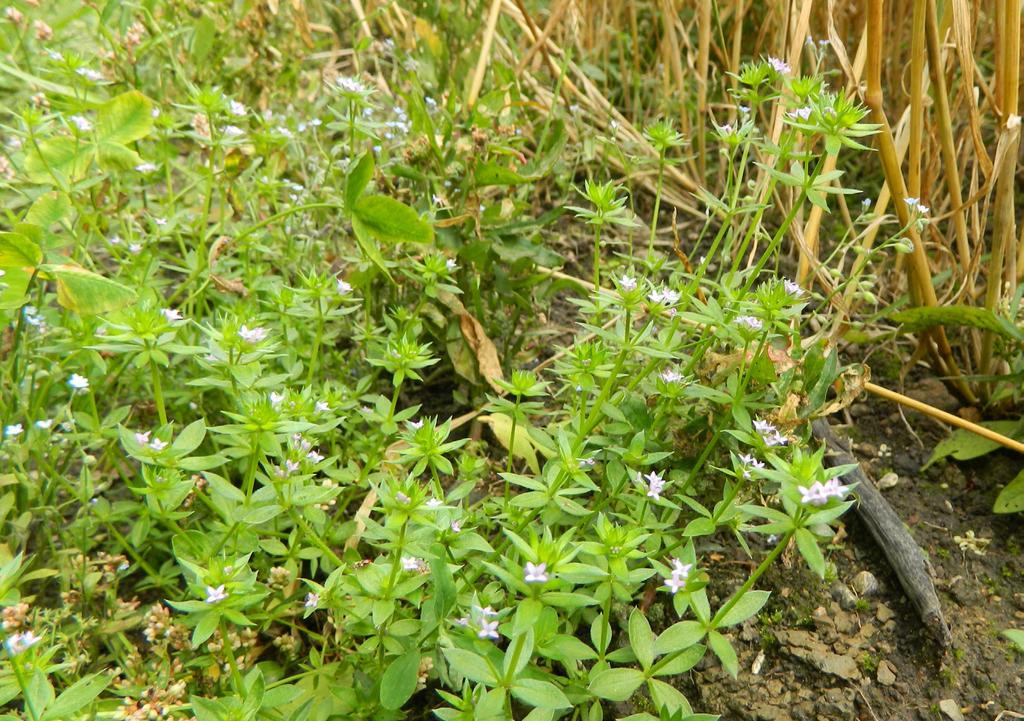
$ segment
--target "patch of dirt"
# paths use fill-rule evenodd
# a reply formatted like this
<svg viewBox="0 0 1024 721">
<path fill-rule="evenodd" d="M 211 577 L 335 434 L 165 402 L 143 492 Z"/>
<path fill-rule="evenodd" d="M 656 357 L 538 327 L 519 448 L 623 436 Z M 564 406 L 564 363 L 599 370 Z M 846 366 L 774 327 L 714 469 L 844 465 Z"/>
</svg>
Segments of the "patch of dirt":
<svg viewBox="0 0 1024 721">
<path fill-rule="evenodd" d="M 914 438 L 895 406 L 870 399 L 851 408 L 852 426 L 836 428 L 849 435 L 868 475 L 876 482 L 888 473 L 891 486 L 882 491 L 930 559 L 935 571 L 935 583 L 954 642 L 946 652 L 927 633 L 870 533 L 854 513 L 848 514 L 828 557 L 837 565 L 837 580 L 824 585 L 807 570 L 794 548 L 782 557 L 784 562 L 768 573 L 760 586 L 774 592 L 763 612 L 732 633 L 741 668 L 738 679 L 731 678 L 711 655 L 680 686 L 697 711 L 722 714 L 723 719 L 749 721 L 901 720 L 994 721 L 1003 711 L 1024 714 L 1024 655 L 1015 651 L 999 631 L 1024 627 L 1024 523 L 1019 515 L 997 516 L 990 511 L 1000 486 L 1017 475 L 1024 461 L 1010 452 L 996 452 L 971 463 L 939 463 L 921 472 L 933 446 L 949 432 L 930 419 L 907 413 L 907 420 L 925 447 Z M 950 411 L 956 408 L 940 387 L 923 383 L 907 392 Z M 733 583 L 721 584 L 719 603 L 743 580 L 739 571 L 722 565 L 720 576 L 734 575 Z"/>
</svg>

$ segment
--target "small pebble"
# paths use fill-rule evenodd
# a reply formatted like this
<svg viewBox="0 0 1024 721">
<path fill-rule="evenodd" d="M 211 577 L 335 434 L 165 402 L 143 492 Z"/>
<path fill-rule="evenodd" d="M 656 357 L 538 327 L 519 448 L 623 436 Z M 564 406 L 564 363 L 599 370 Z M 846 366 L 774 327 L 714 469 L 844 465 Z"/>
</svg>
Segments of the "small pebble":
<svg viewBox="0 0 1024 721">
<path fill-rule="evenodd" d="M 850 611 L 856 608 L 857 598 L 847 585 L 839 581 L 835 581 L 830 588 L 831 596 L 840 606 L 843 610 Z"/>
<path fill-rule="evenodd" d="M 939 710 L 952 721 L 964 721 L 964 717 L 956 701 L 952 699 L 945 699 L 939 702 Z"/>
<path fill-rule="evenodd" d="M 895 667 L 888 660 L 884 660 L 878 665 L 877 675 L 877 679 L 879 683 L 885 686 L 890 686 L 894 684 L 896 679 Z"/>
<path fill-rule="evenodd" d="M 876 484 L 878 488 L 883 490 L 895 487 L 899 481 L 899 475 L 894 472 L 889 472 L 881 477 Z"/>
<path fill-rule="evenodd" d="M 893 619 L 896 615 L 893 610 L 884 604 L 879 604 L 879 605 L 876 611 L 876 617 L 879 622 L 885 623 Z"/>
<path fill-rule="evenodd" d="M 879 589 L 879 583 L 876 577 L 870 571 L 865 570 L 858 573 L 853 579 L 851 583 L 852 587 L 859 595 L 863 597 L 875 595 Z"/>
</svg>

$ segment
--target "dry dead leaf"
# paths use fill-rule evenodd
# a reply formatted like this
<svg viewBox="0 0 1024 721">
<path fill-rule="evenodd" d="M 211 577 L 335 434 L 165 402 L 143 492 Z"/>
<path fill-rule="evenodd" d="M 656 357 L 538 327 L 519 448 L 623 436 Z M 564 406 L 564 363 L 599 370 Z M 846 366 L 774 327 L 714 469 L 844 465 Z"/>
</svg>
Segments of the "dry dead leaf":
<svg viewBox="0 0 1024 721">
<path fill-rule="evenodd" d="M 497 351 L 493 342 L 489 339 L 480 323 L 471 314 L 467 312 L 459 315 L 460 328 L 467 342 L 477 358 L 479 373 L 497 393 L 504 390 L 494 381 L 503 379 L 503 373 Z"/>
<path fill-rule="evenodd" d="M 220 291 L 234 293 L 244 297 L 248 297 L 248 290 L 242 282 L 236 279 L 230 279 L 224 278 L 215 274 L 211 273 L 209 278 Z"/>
<path fill-rule="evenodd" d="M 816 416 L 825 417 L 850 406 L 863 392 L 866 384 L 870 379 L 870 368 L 863 364 L 846 369 L 835 382 L 837 388 L 837 398 L 824 407 Z"/>
</svg>

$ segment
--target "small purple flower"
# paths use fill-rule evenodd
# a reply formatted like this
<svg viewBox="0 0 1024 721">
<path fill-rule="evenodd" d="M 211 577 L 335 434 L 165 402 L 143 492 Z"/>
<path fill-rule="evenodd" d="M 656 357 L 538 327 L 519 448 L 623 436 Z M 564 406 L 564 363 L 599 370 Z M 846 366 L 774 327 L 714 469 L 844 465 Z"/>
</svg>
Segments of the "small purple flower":
<svg viewBox="0 0 1024 721">
<path fill-rule="evenodd" d="M 775 425 L 770 422 L 758 419 L 753 420 L 754 429 L 760 435 L 767 446 L 777 446 L 786 445 L 788 441 L 779 431 Z"/>
<path fill-rule="evenodd" d="M 763 324 L 761 320 L 753 316 L 747 315 L 739 315 L 734 320 L 735 324 L 742 327 L 755 332 L 762 330 Z"/>
<path fill-rule="evenodd" d="M 353 288 L 348 282 L 344 280 L 339 278 L 336 282 L 336 290 L 339 295 L 347 295 L 352 292 Z"/>
<path fill-rule="evenodd" d="M 693 564 L 684 564 L 678 557 L 671 560 L 672 568 L 669 576 L 665 581 L 664 585 L 670 590 L 673 596 L 685 587 L 688 577 L 693 567 Z"/>
<path fill-rule="evenodd" d="M 637 287 L 637 279 L 627 274 L 625 274 L 619 278 L 619 284 L 622 290 L 629 292 L 635 290 Z"/>
<path fill-rule="evenodd" d="M 264 327 L 256 327 L 250 328 L 244 324 L 238 329 L 238 335 L 244 342 L 252 344 L 261 342 L 267 338 L 268 332 Z"/>
<path fill-rule="evenodd" d="M 683 375 L 673 368 L 669 368 L 662 371 L 660 375 L 661 379 L 667 384 L 675 384 L 681 382 L 683 379 Z"/>
<path fill-rule="evenodd" d="M 542 584 L 548 582 L 549 578 L 546 568 L 546 563 L 535 564 L 531 562 L 526 562 L 524 572 L 524 581 L 527 583 L 537 583 Z"/>
<path fill-rule="evenodd" d="M 320 599 L 319 595 L 313 592 L 307 594 L 303 605 L 306 609 L 314 609 L 318 606 Z"/>
<path fill-rule="evenodd" d="M 166 448 L 167 448 L 168 444 L 167 442 L 157 438 L 152 440 L 149 444 L 149 448 L 156 452 L 160 452 Z"/>
<path fill-rule="evenodd" d="M 809 106 L 805 106 L 791 111 L 788 113 L 788 117 L 805 121 L 809 120 L 813 112 L 813 108 Z"/>
<path fill-rule="evenodd" d="M 659 500 L 666 484 L 665 479 L 655 471 L 642 476 L 640 472 L 637 473 L 637 482 L 643 484 L 646 482 L 647 489 L 646 496 L 655 500 Z"/>
<path fill-rule="evenodd" d="M 495 640 L 499 638 L 498 630 L 498 620 L 492 621 L 483 620 L 480 625 L 477 635 L 479 639 L 490 639 Z"/>
<path fill-rule="evenodd" d="M 427 567 L 423 559 L 415 557 L 405 556 L 401 558 L 403 570 L 409 572 L 425 572 Z"/>
<path fill-rule="evenodd" d="M 780 59 L 773 57 L 768 57 L 768 63 L 774 71 L 780 75 L 789 75 L 791 72 L 791 68 L 788 63 Z"/>
<path fill-rule="evenodd" d="M 33 631 L 29 630 L 21 633 L 15 633 L 9 636 L 5 642 L 9 655 L 14 656 L 19 654 L 25 651 L 40 641 L 41 637 L 36 635 Z"/>
<path fill-rule="evenodd" d="M 150 440 L 151 431 L 147 431 L 143 432 L 135 432 L 134 437 L 135 441 L 141 445 L 147 445 Z"/>
<path fill-rule="evenodd" d="M 795 282 L 787 278 L 783 280 L 784 287 L 787 294 L 795 298 L 800 298 L 804 293 L 803 289 Z"/>
<path fill-rule="evenodd" d="M 225 589 L 225 585 L 222 584 L 216 587 L 210 586 L 206 586 L 206 597 L 205 602 L 212 605 L 224 600 L 229 596 Z"/>
</svg>

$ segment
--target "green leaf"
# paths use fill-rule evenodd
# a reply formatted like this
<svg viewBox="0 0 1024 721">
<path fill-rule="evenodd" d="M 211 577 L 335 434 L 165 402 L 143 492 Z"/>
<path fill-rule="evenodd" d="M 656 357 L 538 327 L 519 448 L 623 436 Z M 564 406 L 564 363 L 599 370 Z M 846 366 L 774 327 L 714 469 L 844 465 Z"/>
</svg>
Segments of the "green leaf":
<svg viewBox="0 0 1024 721">
<path fill-rule="evenodd" d="M 77 266 L 48 264 L 40 267 L 49 275 L 56 280 L 58 302 L 67 309 L 86 315 L 104 313 L 126 306 L 136 299 L 136 293 L 126 286 Z"/>
<path fill-rule="evenodd" d="M 100 141 L 96 147 L 96 157 L 100 168 L 107 171 L 126 170 L 133 168 L 142 162 L 142 158 L 133 150 L 119 143 L 104 141 Z"/>
<path fill-rule="evenodd" d="M 34 149 L 27 154 L 25 161 L 26 175 L 30 181 L 37 183 L 53 183 L 55 174 L 59 180 L 74 182 L 84 177 L 92 161 L 94 148 L 91 144 L 78 139 L 67 137 L 54 137 L 39 142 L 38 150 Z"/>
<path fill-rule="evenodd" d="M 759 590 L 752 590 L 746 592 L 728 612 L 724 616 L 717 625 L 718 628 L 731 626 L 742 622 L 754 615 L 764 606 L 770 596 L 770 592 Z"/>
<path fill-rule="evenodd" d="M 502 165 L 491 162 L 484 162 L 477 166 L 474 176 L 475 187 L 516 185 L 529 182 L 537 178 L 524 176 Z"/>
<path fill-rule="evenodd" d="M 81 679 L 62 692 L 40 717 L 40 721 L 64 721 L 76 712 L 82 709 L 94 700 L 108 685 L 110 679 L 97 673 Z"/>
<path fill-rule="evenodd" d="M 600 671 L 592 677 L 588 689 L 595 695 L 606 700 L 617 701 L 625 701 L 644 683 L 645 679 L 644 673 L 636 669 L 626 668 L 616 668 Z"/>
<path fill-rule="evenodd" d="M 360 221 L 371 236 L 382 242 L 389 243 L 407 242 L 428 243 L 433 241 L 433 227 L 420 218 L 414 209 L 392 198 L 382 195 L 371 195 L 360 197 L 351 209 L 352 215 Z"/>
<path fill-rule="evenodd" d="M 394 280 L 386 266 L 385 261 L 369 228 L 357 217 L 353 216 L 351 219 L 353 229 L 356 240 L 366 259 L 385 274 L 393 284 Z"/>
<path fill-rule="evenodd" d="M 999 493 L 992 510 L 996 513 L 1012 513 L 1024 511 L 1024 469 Z"/>
<path fill-rule="evenodd" d="M 562 691 L 552 683 L 547 681 L 528 679 L 518 679 L 512 684 L 511 691 L 512 695 L 521 701 L 536 708 L 550 709 L 571 708 L 572 704 Z"/>
<path fill-rule="evenodd" d="M 1016 645 L 1019 651 L 1024 652 L 1024 630 L 1010 629 L 1002 630 L 1002 635 Z"/>
<path fill-rule="evenodd" d="M 19 308 L 29 301 L 27 291 L 31 278 L 31 273 L 15 268 L 4 269 L 4 275 L 0 280 L 0 309 L 8 309 Z"/>
<path fill-rule="evenodd" d="M 46 229 L 66 217 L 70 212 L 72 207 L 70 200 L 66 194 L 58 191 L 51 191 L 38 197 L 27 212 L 24 218 L 24 222 L 34 224 Z"/>
<path fill-rule="evenodd" d="M 457 648 L 446 648 L 442 650 L 451 668 L 471 681 L 492 685 L 496 684 L 497 680 L 490 666 L 484 658 L 474 652 Z"/>
<path fill-rule="evenodd" d="M 957 460 L 970 460 L 986 454 L 1000 447 L 1000 444 L 965 429 L 956 429 L 950 436 L 937 444 L 930 457 L 921 470 L 925 470 L 938 460 L 951 456 Z M 1020 433 L 1022 425 L 1020 421 L 1005 421 L 997 421 L 981 422 L 982 426 L 1006 436 L 1015 437 Z"/>
<path fill-rule="evenodd" d="M 350 213 L 373 177 L 375 165 L 372 153 L 367 152 L 360 155 L 349 171 L 345 188 L 345 207 Z"/>
<path fill-rule="evenodd" d="M 698 643 L 705 637 L 705 630 L 703 625 L 696 621 L 689 620 L 676 623 L 663 631 L 658 637 L 654 645 L 654 652 L 661 655 L 686 649 Z"/>
<path fill-rule="evenodd" d="M 124 145 L 147 136 L 153 130 L 152 102 L 141 93 L 133 90 L 119 95 L 101 106 L 98 111 L 96 124 L 98 136 L 102 141 Z"/>
<path fill-rule="evenodd" d="M 212 47 L 216 34 L 216 26 L 211 16 L 205 15 L 198 20 L 194 25 L 189 49 L 192 62 L 197 65 L 203 62 L 207 57 Z"/>
<path fill-rule="evenodd" d="M 381 677 L 380 692 L 380 700 L 383 707 L 390 710 L 396 710 L 402 707 L 411 697 L 416 689 L 420 664 L 420 654 L 417 647 L 392 661 Z"/>
<path fill-rule="evenodd" d="M 16 268 L 28 271 L 35 269 L 41 262 L 43 257 L 42 251 L 38 245 L 21 233 L 9 232 L 0 232 L 0 268 Z"/>
<path fill-rule="evenodd" d="M 171 449 L 176 455 L 186 455 L 192 452 L 202 443 L 206 435 L 206 428 L 204 419 L 198 419 L 184 428 L 172 444 Z"/>
<path fill-rule="evenodd" d="M 630 645 L 640 665 L 646 670 L 653 664 L 654 656 L 654 635 L 648 621 L 643 613 L 635 607 L 631 613 L 628 623 L 628 633 Z"/>
<path fill-rule="evenodd" d="M 825 561 L 818 542 L 814 535 L 805 528 L 800 528 L 795 531 L 795 539 L 798 549 L 812 571 L 821 578 L 824 578 L 825 572 Z"/>
<path fill-rule="evenodd" d="M 674 687 L 662 681 L 655 679 L 649 679 L 647 683 L 652 699 L 659 711 L 663 709 L 673 714 L 679 711 L 686 715 L 692 714 L 692 708 L 683 694 Z"/>
<path fill-rule="evenodd" d="M 735 678 L 738 673 L 738 661 L 737 656 L 729 640 L 724 636 L 716 631 L 711 631 L 708 635 L 708 645 L 721 661 L 726 671 Z"/>
</svg>

